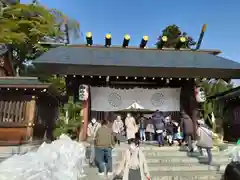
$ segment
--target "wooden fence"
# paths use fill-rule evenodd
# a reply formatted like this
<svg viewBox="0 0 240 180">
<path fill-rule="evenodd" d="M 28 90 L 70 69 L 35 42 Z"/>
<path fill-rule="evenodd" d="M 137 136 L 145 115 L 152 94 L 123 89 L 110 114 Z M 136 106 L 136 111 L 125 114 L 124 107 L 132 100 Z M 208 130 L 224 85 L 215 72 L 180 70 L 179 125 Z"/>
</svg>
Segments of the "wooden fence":
<svg viewBox="0 0 240 180">
<path fill-rule="evenodd" d="M 14 94 L 1 94 L 0 99 L 0 144 L 4 142 L 13 143 L 19 143 L 24 141 L 28 141 L 32 139 L 33 133 L 34 122 L 36 117 L 36 101 L 35 96 L 14 96 Z"/>
<path fill-rule="evenodd" d="M 24 122 L 26 119 L 26 113 L 27 101 L 11 100 L 0 100 L 0 122 L 1 124 L 14 123 L 19 124 L 24 123 Z"/>
</svg>

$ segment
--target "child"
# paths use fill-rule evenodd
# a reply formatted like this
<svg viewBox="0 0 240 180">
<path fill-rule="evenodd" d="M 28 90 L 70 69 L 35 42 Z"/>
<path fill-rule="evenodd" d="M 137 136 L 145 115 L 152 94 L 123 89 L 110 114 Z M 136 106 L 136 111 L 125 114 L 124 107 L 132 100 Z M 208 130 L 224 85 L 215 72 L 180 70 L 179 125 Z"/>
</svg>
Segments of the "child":
<svg viewBox="0 0 240 180">
<path fill-rule="evenodd" d="M 145 131 L 146 127 L 145 126 L 146 122 L 146 118 L 141 115 L 139 121 L 139 128 L 140 140 L 142 141 L 146 141 L 146 132 Z"/>
<path fill-rule="evenodd" d="M 142 151 L 139 147 L 139 141 L 135 139 L 129 139 L 129 148 L 123 153 L 123 157 L 118 169 L 116 173 L 117 176 L 120 176 L 123 171 L 123 173 L 122 180 L 143 180 L 148 179 L 150 180 L 150 175 L 148 169 L 147 163 L 145 157 L 145 156 Z"/>
<path fill-rule="evenodd" d="M 178 142 L 179 146 L 181 146 L 183 137 L 182 134 L 180 130 L 179 124 L 177 122 L 173 122 L 174 126 L 173 131 L 174 135 L 173 139 Z"/>
<path fill-rule="evenodd" d="M 167 138 L 169 146 L 172 146 L 173 142 L 174 128 L 175 125 L 174 124 L 171 120 L 167 123 Z"/>
</svg>

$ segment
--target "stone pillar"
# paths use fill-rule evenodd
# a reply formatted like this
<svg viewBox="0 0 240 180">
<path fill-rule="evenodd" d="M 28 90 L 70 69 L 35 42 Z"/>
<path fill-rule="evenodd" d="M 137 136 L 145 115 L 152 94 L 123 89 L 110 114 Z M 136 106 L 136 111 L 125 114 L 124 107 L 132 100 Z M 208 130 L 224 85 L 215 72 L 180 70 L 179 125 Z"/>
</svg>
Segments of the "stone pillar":
<svg viewBox="0 0 240 180">
<path fill-rule="evenodd" d="M 27 133 L 26 140 L 32 141 L 33 137 L 33 128 L 35 124 L 34 124 L 36 108 L 36 97 L 34 96 L 32 96 L 32 100 L 30 100 L 27 104 L 27 108 L 26 106 L 27 112 L 26 116 L 27 118 L 27 130 L 26 128 Z"/>
</svg>

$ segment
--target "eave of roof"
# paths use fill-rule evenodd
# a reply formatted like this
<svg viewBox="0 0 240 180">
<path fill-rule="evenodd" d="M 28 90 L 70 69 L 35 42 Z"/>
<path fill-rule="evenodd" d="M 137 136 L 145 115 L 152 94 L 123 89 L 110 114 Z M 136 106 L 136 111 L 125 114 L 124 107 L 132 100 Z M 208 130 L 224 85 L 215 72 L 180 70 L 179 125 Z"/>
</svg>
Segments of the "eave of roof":
<svg viewBox="0 0 240 180">
<path fill-rule="evenodd" d="M 55 87 L 53 87 L 51 83 L 44 83 L 40 81 L 39 81 L 37 77 L 12 77 L 6 76 L 8 77 L 0 77 L 0 88 L 8 88 L 13 89 L 11 88 L 28 89 L 39 89 L 39 90 L 43 89 L 47 89 L 50 95 L 55 98 L 59 99 L 61 96 Z"/>
<path fill-rule="evenodd" d="M 8 87 L 12 86 L 16 87 L 16 86 L 20 87 L 18 86 L 30 87 L 43 88 L 47 88 L 52 84 L 47 83 L 43 83 L 39 81 L 37 77 L 15 77 L 3 76 L 5 77 L 0 77 L 0 87 L 4 87 L 7 86 L 5 87 L 9 86 Z"/>
</svg>

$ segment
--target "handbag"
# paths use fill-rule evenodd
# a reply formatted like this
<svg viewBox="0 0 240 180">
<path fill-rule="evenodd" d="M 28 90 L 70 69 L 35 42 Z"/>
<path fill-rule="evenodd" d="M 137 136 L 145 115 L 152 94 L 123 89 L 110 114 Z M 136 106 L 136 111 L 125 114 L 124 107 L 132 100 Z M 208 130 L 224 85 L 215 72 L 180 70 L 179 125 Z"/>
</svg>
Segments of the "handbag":
<svg viewBox="0 0 240 180">
<path fill-rule="evenodd" d="M 120 175 L 115 175 L 113 178 L 113 180 L 122 180 L 124 178 Z"/>
<path fill-rule="evenodd" d="M 224 180 L 239 180 L 240 178 L 240 163 L 238 162 L 230 162 L 227 166 L 224 173 Z"/>
</svg>

